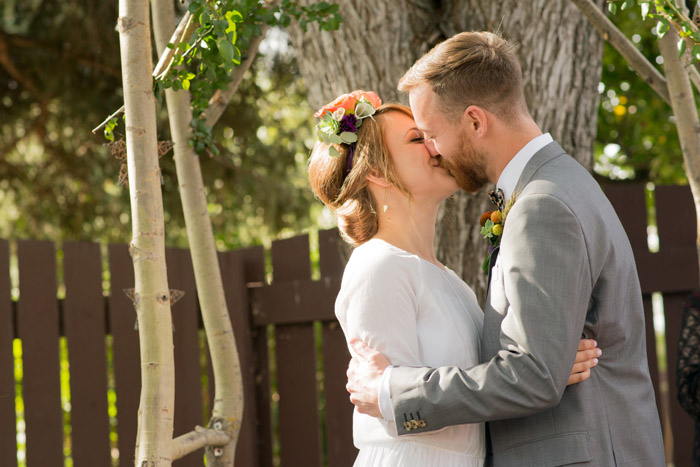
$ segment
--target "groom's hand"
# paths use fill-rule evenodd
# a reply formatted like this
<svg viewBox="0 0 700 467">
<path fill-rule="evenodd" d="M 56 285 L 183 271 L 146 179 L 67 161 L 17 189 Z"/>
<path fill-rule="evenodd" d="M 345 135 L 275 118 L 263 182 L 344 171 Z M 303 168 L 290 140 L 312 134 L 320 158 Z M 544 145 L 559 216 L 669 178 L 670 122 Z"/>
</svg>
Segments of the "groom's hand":
<svg viewBox="0 0 700 467">
<path fill-rule="evenodd" d="M 383 372 L 391 364 L 384 355 L 368 346 L 359 339 L 353 338 L 349 342 L 358 357 L 352 357 L 347 371 L 348 381 L 346 388 L 350 395 L 350 400 L 357 408 L 360 413 L 367 414 L 377 418 L 382 418 L 378 402 L 378 396 L 380 383 Z"/>
</svg>

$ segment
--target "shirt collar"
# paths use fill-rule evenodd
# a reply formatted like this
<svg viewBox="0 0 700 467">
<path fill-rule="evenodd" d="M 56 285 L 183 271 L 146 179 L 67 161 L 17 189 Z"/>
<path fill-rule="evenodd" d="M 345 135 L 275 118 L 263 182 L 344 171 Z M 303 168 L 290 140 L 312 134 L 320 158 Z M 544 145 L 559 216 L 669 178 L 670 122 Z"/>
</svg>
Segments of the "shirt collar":
<svg viewBox="0 0 700 467">
<path fill-rule="evenodd" d="M 504 199 L 507 200 L 511 197 L 519 179 L 525 167 L 531 158 L 542 148 L 554 140 L 549 133 L 545 133 L 536 137 L 531 140 L 511 159 L 502 172 L 499 178 L 496 186 L 502 190 L 504 195 Z"/>
</svg>

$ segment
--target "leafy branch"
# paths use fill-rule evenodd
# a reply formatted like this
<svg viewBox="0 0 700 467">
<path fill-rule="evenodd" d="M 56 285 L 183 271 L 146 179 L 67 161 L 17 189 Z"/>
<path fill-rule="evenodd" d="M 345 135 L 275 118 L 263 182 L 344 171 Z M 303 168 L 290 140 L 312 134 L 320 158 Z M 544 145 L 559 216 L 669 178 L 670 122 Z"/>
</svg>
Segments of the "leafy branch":
<svg viewBox="0 0 700 467">
<path fill-rule="evenodd" d="M 154 92 L 160 101 L 165 89 L 190 91 L 192 115 L 190 144 L 199 155 L 207 152 L 218 154 L 219 150 L 211 141 L 211 126 L 207 121 L 206 111 L 216 93 L 224 93 L 235 74 L 234 69 L 241 65 L 241 61 L 247 58 L 240 50 L 247 51 L 263 34 L 262 26 L 288 26 L 294 18 L 305 32 L 309 24 L 317 23 L 320 30 L 336 30 L 342 20 L 337 4 L 323 1 L 306 6 L 300 6 L 297 2 L 289 0 L 261 2 L 257 0 L 191 0 L 187 13 L 168 45 L 168 53 L 162 56 L 154 72 Z M 117 117 L 123 110 L 123 106 L 92 131 L 104 128 L 106 139 L 113 141 L 113 133 L 118 122 Z"/>
</svg>

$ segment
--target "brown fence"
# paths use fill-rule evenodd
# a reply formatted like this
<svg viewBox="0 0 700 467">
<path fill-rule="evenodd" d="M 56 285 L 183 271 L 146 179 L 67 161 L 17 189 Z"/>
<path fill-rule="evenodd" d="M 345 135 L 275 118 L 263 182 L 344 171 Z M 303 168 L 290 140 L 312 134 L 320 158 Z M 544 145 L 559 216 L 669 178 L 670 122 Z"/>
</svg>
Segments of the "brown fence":
<svg viewBox="0 0 700 467">
<path fill-rule="evenodd" d="M 16 421 L 23 416 L 27 467 L 63 466 L 65 450 L 69 450 L 75 467 L 111 465 L 118 448 L 119 466 L 132 466 L 140 383 L 138 337 L 133 306 L 122 290 L 133 286 L 133 269 L 126 245 L 109 245 L 105 257 L 99 244 L 63 243 L 59 256 L 52 242 L 16 241 L 16 258 L 19 275 L 19 301 L 11 301 L 10 242 L 0 240 L 0 466 L 17 466 Z M 309 239 L 306 235 L 274 242 L 271 251 L 272 281 L 267 284 L 265 251 L 259 247 L 219 254 L 226 293 L 243 368 L 246 403 L 236 466 L 352 466 L 356 452 L 352 445 L 352 409 L 345 391 L 345 370 L 349 355 L 332 309 L 343 268 L 335 230 L 319 233 L 320 278 L 312 281 Z M 649 356 L 660 412 L 670 412 L 667 443 L 677 466 L 689 465 L 693 425 L 681 408 L 675 398 L 675 367 L 682 301 L 699 284 L 693 200 L 687 187 L 656 187 L 655 194 L 660 251 L 651 254 L 647 246 L 647 213 L 644 187 L 637 185 L 615 185 L 606 190 L 628 232 L 636 257 L 646 306 Z M 168 249 L 167 259 L 170 288 L 186 291 L 183 299 L 172 307 L 176 364 L 175 436 L 203 423 L 212 395 L 205 393 L 211 376 L 199 322 L 194 278 L 188 250 Z M 665 314 L 670 398 L 663 400 L 664 365 L 658 366 L 651 309 L 651 293 L 662 292 Z M 16 415 L 13 339 L 21 339 L 23 413 Z M 61 341 L 67 350 L 70 375 L 70 410 L 61 404 Z M 201 466 L 201 451 L 174 463 L 180 466 Z M 103 259 L 108 262 L 110 295 L 103 293 Z M 110 415 L 109 390 L 112 386 L 116 395 L 116 417 Z M 66 298 L 57 301 L 57 282 L 61 276 Z M 57 273 L 57 257 L 62 260 L 62 276 Z M 63 417 L 71 417 L 67 433 Z"/>
</svg>

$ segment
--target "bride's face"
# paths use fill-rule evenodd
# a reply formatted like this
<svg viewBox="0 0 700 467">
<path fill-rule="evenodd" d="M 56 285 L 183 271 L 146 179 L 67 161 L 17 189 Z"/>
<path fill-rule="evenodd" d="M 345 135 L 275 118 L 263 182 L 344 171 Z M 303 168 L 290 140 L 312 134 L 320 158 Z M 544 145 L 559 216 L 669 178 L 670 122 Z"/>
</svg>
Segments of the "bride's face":
<svg viewBox="0 0 700 467">
<path fill-rule="evenodd" d="M 440 202 L 454 193 L 458 190 L 457 182 L 440 163 L 439 157 L 432 157 L 424 144 L 423 135 L 418 129 L 414 120 L 406 114 L 395 111 L 382 115 L 385 141 L 391 157 L 396 175 L 416 200 L 426 199 Z"/>
</svg>

